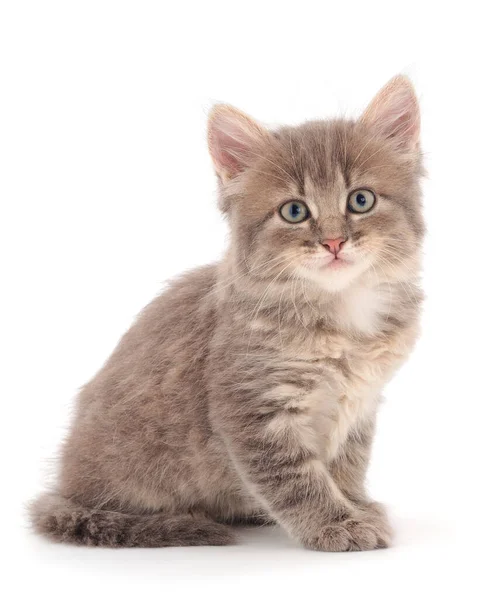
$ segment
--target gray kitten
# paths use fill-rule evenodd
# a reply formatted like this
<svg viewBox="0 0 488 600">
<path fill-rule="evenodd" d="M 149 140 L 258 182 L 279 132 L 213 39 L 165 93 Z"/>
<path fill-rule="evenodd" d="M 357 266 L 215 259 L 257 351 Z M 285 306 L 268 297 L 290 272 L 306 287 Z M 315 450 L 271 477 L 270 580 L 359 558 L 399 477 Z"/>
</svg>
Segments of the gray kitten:
<svg viewBox="0 0 488 600">
<path fill-rule="evenodd" d="M 209 147 L 219 181 L 220 206 L 232 230 L 230 247 L 223 261 L 185 274 L 143 310 L 99 373 L 80 391 L 74 423 L 62 449 L 60 474 L 56 490 L 37 499 L 30 508 L 34 529 L 57 541 L 116 547 L 230 544 L 235 540 L 231 524 L 276 522 L 305 547 L 325 551 L 367 550 L 389 546 L 392 533 L 384 510 L 366 495 L 364 483 L 381 389 L 410 352 L 417 336 L 421 294 L 418 283 L 420 249 L 424 230 L 420 198 L 421 161 L 418 105 L 410 81 L 399 75 L 384 87 L 358 121 L 338 120 L 311 122 L 270 132 L 233 107 L 217 105 L 209 118 Z"/>
</svg>

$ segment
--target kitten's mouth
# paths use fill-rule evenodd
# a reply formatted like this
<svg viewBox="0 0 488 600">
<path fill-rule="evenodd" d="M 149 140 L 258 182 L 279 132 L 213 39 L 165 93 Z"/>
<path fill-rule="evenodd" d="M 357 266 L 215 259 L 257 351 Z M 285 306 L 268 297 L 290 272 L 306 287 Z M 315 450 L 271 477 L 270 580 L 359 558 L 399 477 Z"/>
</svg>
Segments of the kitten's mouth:
<svg viewBox="0 0 488 600">
<path fill-rule="evenodd" d="M 305 266 L 309 268 L 317 269 L 321 271 L 328 270 L 339 270 L 351 265 L 352 263 L 351 261 L 341 256 L 323 256 L 310 258 L 305 262 Z"/>
<path fill-rule="evenodd" d="M 342 258 L 338 257 L 335 257 L 323 267 L 320 268 L 335 269 L 340 269 L 345 267 L 351 264 L 350 262 Z"/>
</svg>

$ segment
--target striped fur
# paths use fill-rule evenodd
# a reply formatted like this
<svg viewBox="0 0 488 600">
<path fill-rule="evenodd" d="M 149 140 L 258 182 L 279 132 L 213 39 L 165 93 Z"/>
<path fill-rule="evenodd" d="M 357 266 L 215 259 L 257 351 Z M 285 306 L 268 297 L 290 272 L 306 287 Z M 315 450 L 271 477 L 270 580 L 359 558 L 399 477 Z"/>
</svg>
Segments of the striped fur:
<svg viewBox="0 0 488 600">
<path fill-rule="evenodd" d="M 423 229 L 420 200 L 421 157 L 418 145 L 418 109 L 410 83 L 400 76 L 388 84 L 359 121 L 323 121 L 270 132 L 231 107 L 216 107 L 209 120 L 209 143 L 220 184 L 220 205 L 228 219 L 232 235 L 228 253 L 221 262 L 184 275 L 144 309 L 101 370 L 80 392 L 75 419 L 61 452 L 60 471 L 56 489 L 33 503 L 31 512 L 34 529 L 56 541 L 114 547 L 225 544 L 233 542 L 232 524 L 276 522 L 307 548 L 333 551 L 377 549 L 389 545 L 392 534 L 384 510 L 367 496 L 364 483 L 381 390 L 410 352 L 418 333 L 418 317 L 422 295 L 418 284 L 419 260 Z M 346 211 L 348 193 L 359 188 L 375 190 L 377 201 L 370 213 L 358 215 Z M 297 225 L 284 222 L 278 207 L 291 198 L 308 204 L 311 218 Z M 348 239 L 342 251 L 348 263 L 336 269 L 330 266 L 322 240 L 341 236 Z"/>
</svg>

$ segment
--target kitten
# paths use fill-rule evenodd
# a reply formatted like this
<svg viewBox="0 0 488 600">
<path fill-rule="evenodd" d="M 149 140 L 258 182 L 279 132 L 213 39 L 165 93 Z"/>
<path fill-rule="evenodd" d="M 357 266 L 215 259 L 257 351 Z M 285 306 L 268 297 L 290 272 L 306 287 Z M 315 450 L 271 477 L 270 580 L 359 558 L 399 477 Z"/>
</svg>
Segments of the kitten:
<svg viewBox="0 0 488 600">
<path fill-rule="evenodd" d="M 419 147 L 419 108 L 409 80 L 398 75 L 383 88 L 358 121 L 341 120 L 321 121 L 270 131 L 230 106 L 218 105 L 211 111 L 208 136 L 210 152 L 219 180 L 219 203 L 231 227 L 231 244 L 224 261 L 186 274 L 144 309 L 99 373 L 81 390 L 71 431 L 64 444 L 57 489 L 32 503 L 31 516 L 35 530 L 55 540 L 90 545 L 118 547 L 232 544 L 235 538 L 231 524 L 276 522 L 306 548 L 327 551 L 367 550 L 389 546 L 392 533 L 383 507 L 369 498 L 364 486 L 380 391 L 411 350 L 417 335 L 421 294 L 418 283 L 420 249 L 424 230 L 420 203 L 421 155 Z"/>
</svg>

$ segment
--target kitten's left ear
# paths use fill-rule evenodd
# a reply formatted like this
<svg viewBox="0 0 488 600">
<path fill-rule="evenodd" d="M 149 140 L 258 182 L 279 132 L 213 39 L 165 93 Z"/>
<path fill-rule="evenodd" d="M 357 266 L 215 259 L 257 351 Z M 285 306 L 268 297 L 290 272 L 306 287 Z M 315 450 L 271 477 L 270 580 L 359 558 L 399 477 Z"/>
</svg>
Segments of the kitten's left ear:
<svg viewBox="0 0 488 600">
<path fill-rule="evenodd" d="M 419 145 L 420 125 L 420 114 L 418 102 L 412 84 L 407 77 L 400 75 L 391 79 L 380 91 L 369 105 L 359 121 L 376 130 L 378 134 L 395 142 L 398 148 L 404 151 L 409 152 L 417 150 Z"/>
</svg>

